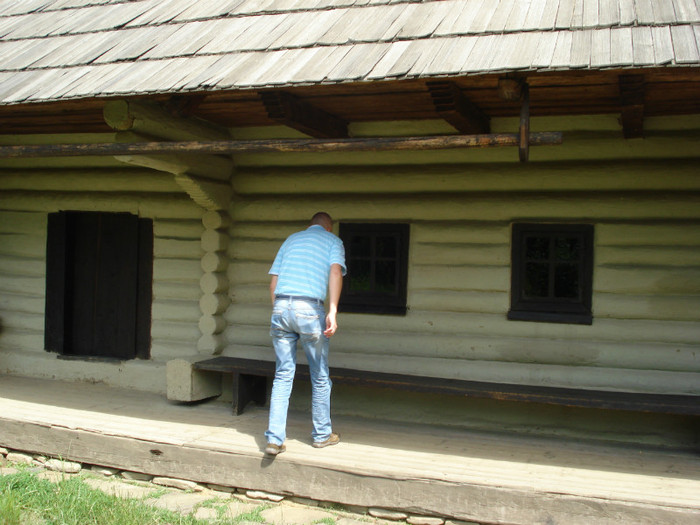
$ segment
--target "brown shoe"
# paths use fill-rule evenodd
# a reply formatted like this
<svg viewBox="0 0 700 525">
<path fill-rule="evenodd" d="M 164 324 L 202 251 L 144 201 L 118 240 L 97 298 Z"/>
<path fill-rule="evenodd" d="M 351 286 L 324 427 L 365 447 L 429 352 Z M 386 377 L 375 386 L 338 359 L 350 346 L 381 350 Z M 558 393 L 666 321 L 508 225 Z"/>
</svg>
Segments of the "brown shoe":
<svg viewBox="0 0 700 525">
<path fill-rule="evenodd" d="M 286 446 L 284 444 L 280 445 L 279 445 L 272 443 L 268 443 L 265 449 L 265 454 L 273 456 L 275 456 L 279 454 L 284 452 L 286 450 Z"/>
<path fill-rule="evenodd" d="M 315 448 L 323 448 L 329 446 L 338 444 L 340 441 L 340 437 L 337 433 L 332 433 L 326 440 L 317 442 L 313 442 L 312 446 Z"/>
</svg>

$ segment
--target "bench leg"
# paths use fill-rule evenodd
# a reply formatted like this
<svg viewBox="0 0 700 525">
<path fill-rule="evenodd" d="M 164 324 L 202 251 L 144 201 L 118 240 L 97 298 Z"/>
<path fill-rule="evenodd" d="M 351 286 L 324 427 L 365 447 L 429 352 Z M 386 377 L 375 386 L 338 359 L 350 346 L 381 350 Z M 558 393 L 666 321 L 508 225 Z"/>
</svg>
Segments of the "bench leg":
<svg viewBox="0 0 700 525">
<path fill-rule="evenodd" d="M 233 380 L 233 410 L 236 415 L 240 415 L 251 400 L 260 406 L 264 406 L 266 402 L 267 392 L 267 377 L 240 373 L 235 373 Z"/>
</svg>

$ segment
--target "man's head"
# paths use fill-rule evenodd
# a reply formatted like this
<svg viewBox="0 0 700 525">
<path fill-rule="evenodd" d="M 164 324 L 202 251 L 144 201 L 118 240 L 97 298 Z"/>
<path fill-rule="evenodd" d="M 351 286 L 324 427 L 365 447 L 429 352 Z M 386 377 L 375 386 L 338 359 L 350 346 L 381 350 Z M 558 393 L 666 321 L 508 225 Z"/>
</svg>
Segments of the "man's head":
<svg viewBox="0 0 700 525">
<path fill-rule="evenodd" d="M 309 225 L 320 225 L 327 231 L 332 231 L 333 222 L 331 217 L 328 213 L 324 212 L 317 212 L 312 218 Z"/>
</svg>

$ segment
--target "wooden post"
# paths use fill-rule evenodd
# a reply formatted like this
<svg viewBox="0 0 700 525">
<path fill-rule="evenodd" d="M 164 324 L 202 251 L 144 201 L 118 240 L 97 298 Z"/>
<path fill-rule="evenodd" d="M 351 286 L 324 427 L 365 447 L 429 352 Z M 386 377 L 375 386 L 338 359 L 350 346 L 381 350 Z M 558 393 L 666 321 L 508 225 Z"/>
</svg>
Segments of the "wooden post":
<svg viewBox="0 0 700 525">
<path fill-rule="evenodd" d="M 529 158 L 530 132 L 529 133 L 530 123 L 529 100 L 529 86 L 525 82 L 522 87 L 522 101 L 520 117 L 519 148 L 519 157 L 521 162 L 526 162 Z"/>
</svg>

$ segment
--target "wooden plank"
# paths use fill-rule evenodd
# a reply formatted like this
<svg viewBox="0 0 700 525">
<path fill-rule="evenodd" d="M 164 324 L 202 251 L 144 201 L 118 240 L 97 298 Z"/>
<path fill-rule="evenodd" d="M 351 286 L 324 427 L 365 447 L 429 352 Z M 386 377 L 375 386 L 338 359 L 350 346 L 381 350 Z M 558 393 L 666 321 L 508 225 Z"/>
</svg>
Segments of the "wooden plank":
<svg viewBox="0 0 700 525">
<path fill-rule="evenodd" d="M 585 28 L 593 28 L 598 26 L 600 17 L 599 10 L 599 0 L 583 0 L 582 26 Z"/>
<path fill-rule="evenodd" d="M 435 36 L 446 36 L 466 34 L 476 12 L 480 7 L 484 0 L 476 0 L 472 2 L 451 2 L 450 16 L 447 17 L 439 24 L 434 33 Z"/>
<path fill-rule="evenodd" d="M 502 0 L 496 3 L 496 8 L 488 23 L 484 29 L 485 32 L 489 32 L 500 33 L 504 31 L 507 22 L 516 0 Z"/>
<path fill-rule="evenodd" d="M 515 146 L 519 144 L 519 134 L 484 134 L 482 135 L 453 135 L 430 137 L 401 137 L 324 140 L 305 139 L 237 141 L 185 142 L 117 143 L 93 144 L 57 144 L 14 146 L 0 146 L 0 157 L 60 156 L 105 155 L 104 156 L 175 153 L 214 153 L 218 154 L 238 152 L 285 152 L 344 151 L 416 150 L 473 147 Z M 553 132 L 530 133 L 530 145 L 559 144 L 562 139 L 561 133 Z"/>
<path fill-rule="evenodd" d="M 675 60 L 677 64 L 691 63 L 695 63 L 699 60 L 698 49 L 694 32 L 692 26 L 686 25 L 682 26 L 671 26 L 671 34 L 673 42 L 673 47 L 675 54 Z"/>
<path fill-rule="evenodd" d="M 574 8 L 574 0 L 560 0 L 558 8 L 554 27 L 557 29 L 567 29 L 571 28 L 571 24 L 573 16 Z"/>
<path fill-rule="evenodd" d="M 697 22 L 700 18 L 700 8 L 694 0 L 673 0 L 674 11 L 679 22 Z"/>
<path fill-rule="evenodd" d="M 618 25 L 620 22 L 620 0 L 599 0 L 598 11 L 598 16 L 599 24 L 606 27 Z"/>
<path fill-rule="evenodd" d="M 654 63 L 660 65 L 668 64 L 672 62 L 674 58 L 673 44 L 671 36 L 671 32 L 669 27 L 654 27 L 651 29 L 653 41 Z"/>
<path fill-rule="evenodd" d="M 595 68 L 606 67 L 611 63 L 611 54 L 610 29 L 599 29 L 592 32 L 591 47 L 591 67 Z"/>
<path fill-rule="evenodd" d="M 619 0 L 620 18 L 620 26 L 628 26 L 634 24 L 637 19 L 637 16 L 635 8 L 635 0 Z"/>
<path fill-rule="evenodd" d="M 618 66 L 631 65 L 633 62 L 633 56 L 632 33 L 631 28 L 627 27 L 621 28 L 613 28 L 611 31 L 611 66 Z"/>
<path fill-rule="evenodd" d="M 633 49 L 634 65 L 650 65 L 655 63 L 654 50 L 651 27 L 636 27 L 632 28 L 632 37 Z"/>
<path fill-rule="evenodd" d="M 531 0 L 526 16 L 520 28 L 524 30 L 550 29 L 554 26 L 548 26 L 543 23 L 546 9 L 551 9 L 553 4 L 547 0 Z"/>
<path fill-rule="evenodd" d="M 555 52 L 558 35 L 557 32 L 550 31 L 548 32 L 539 34 L 539 41 L 531 65 L 534 68 L 548 68 L 551 64 Z"/>
<path fill-rule="evenodd" d="M 673 1 L 665 0 L 651 0 L 654 17 L 654 23 L 657 24 L 661 23 L 666 24 L 672 24 L 677 22 L 678 18 L 674 10 Z"/>
<path fill-rule="evenodd" d="M 571 32 L 565 31 L 559 31 L 557 37 L 556 46 L 554 50 L 550 67 L 554 68 L 567 67 L 570 65 L 571 57 L 572 36 Z"/>
<path fill-rule="evenodd" d="M 639 24 L 653 24 L 655 19 L 654 18 L 654 10 L 652 4 L 652 0 L 635 0 L 635 4 L 636 18 Z"/>
<path fill-rule="evenodd" d="M 573 33 L 572 38 L 571 52 L 569 65 L 571 68 L 590 67 L 592 32 L 591 30 L 581 30 Z"/>
<path fill-rule="evenodd" d="M 498 2 L 485 1 L 479 5 L 478 11 L 474 14 L 472 22 L 469 26 L 468 33 L 484 33 L 498 6 Z"/>
</svg>

